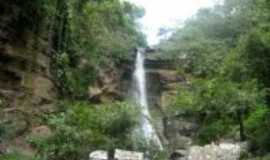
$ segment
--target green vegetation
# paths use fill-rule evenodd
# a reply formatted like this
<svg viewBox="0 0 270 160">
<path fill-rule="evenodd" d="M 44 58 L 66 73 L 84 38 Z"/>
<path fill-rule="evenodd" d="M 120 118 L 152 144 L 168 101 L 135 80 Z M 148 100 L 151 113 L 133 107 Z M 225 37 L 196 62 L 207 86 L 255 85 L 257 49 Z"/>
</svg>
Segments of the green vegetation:
<svg viewBox="0 0 270 160">
<path fill-rule="evenodd" d="M 0 159 L 3 160 L 41 160 L 37 158 L 33 158 L 19 153 L 9 153 L 11 154 L 1 155 L 0 154 Z"/>
<path fill-rule="evenodd" d="M 50 57 L 50 71 L 55 84 L 60 92 L 61 99 L 73 99 L 63 104 L 62 112 L 51 115 L 43 114 L 41 119 L 46 116 L 44 123 L 52 129 L 52 135 L 46 138 L 38 137 L 29 137 L 29 141 L 32 145 L 32 147 L 38 150 L 36 159 L 49 160 L 72 160 L 87 159 L 90 152 L 95 150 L 102 149 L 111 151 L 116 148 L 127 149 L 131 149 L 135 146 L 131 134 L 137 123 L 137 111 L 132 107 L 125 103 L 116 103 L 104 105 L 94 105 L 89 102 L 80 102 L 88 100 L 88 92 L 89 86 L 96 84 L 99 72 L 107 68 L 115 66 L 131 57 L 130 55 L 136 47 L 141 47 L 146 46 L 145 38 L 135 21 L 139 18 L 144 15 L 144 10 L 125 1 L 117 0 L 27 0 L 22 2 L 18 1 L 0 2 L 1 14 L 0 38 L 5 40 L 4 44 L 6 43 L 11 46 L 22 46 L 27 45 L 36 56 L 40 52 Z M 29 160 L 31 158 L 20 153 L 12 153 L 2 156 L 0 152 L 0 159 L 9 160 L 25 159 Z M 0 120 L 0 142 L 5 134 L 6 129 Z M 23 54 L 30 54 L 25 48 L 21 47 Z M 0 98 L 0 109 L 2 109 L 2 102 Z M 40 72 L 46 74 L 42 67 Z M 28 70 L 35 70 L 34 66 Z M 31 44 L 26 43 L 31 40 Z M 45 99 L 44 103 L 48 103 Z"/>
<path fill-rule="evenodd" d="M 270 152 L 270 135 L 269 87 L 270 71 L 269 73 L 270 43 L 270 12 L 269 1 L 263 0 L 225 0 L 224 4 L 215 6 L 213 9 L 203 9 L 198 12 L 196 16 L 188 20 L 183 28 L 178 29 L 169 40 L 165 40 L 158 46 L 163 54 L 158 58 L 173 58 L 176 62 L 180 62 L 178 67 L 182 69 L 187 73 L 192 75 L 190 81 L 190 85 L 179 88 L 179 92 L 176 99 L 171 105 L 170 113 L 174 115 L 180 112 L 188 113 L 197 117 L 201 127 L 196 137 L 200 143 L 204 144 L 224 138 L 243 140 L 247 140 L 251 142 L 252 150 L 255 154 L 263 155 Z"/>
<path fill-rule="evenodd" d="M 108 64 L 116 64 L 123 59 L 127 58 L 128 53 L 138 46 L 145 46 L 146 44 L 143 34 L 138 29 L 135 20 L 145 14 L 143 10 L 126 2 L 121 2 L 118 0 L 106 1 L 96 1 L 92 0 L 88 1 L 80 1 L 70 0 L 68 1 L 58 0 L 58 4 L 50 6 L 54 11 L 52 17 L 48 19 L 48 25 L 51 30 L 53 45 L 51 46 L 55 53 L 56 74 L 60 81 L 63 93 L 65 95 L 69 94 L 78 97 L 84 97 L 86 94 L 88 86 L 95 80 L 98 70 L 108 67 Z"/>
<path fill-rule="evenodd" d="M 0 154 L 0 159 L 7 160 L 71 160 L 87 159 L 90 152 L 99 149 L 107 150 L 111 152 L 116 148 L 141 151 L 148 151 L 147 156 L 152 160 L 164 160 L 167 155 L 152 145 L 146 145 L 144 140 L 131 134 L 138 123 L 138 112 L 130 104 L 117 102 L 110 104 L 92 104 L 87 100 L 89 87 L 98 83 L 97 78 L 103 69 L 116 66 L 124 61 L 129 60 L 131 52 L 137 47 L 143 47 L 147 46 L 145 38 L 136 24 L 136 20 L 144 15 L 144 10 L 125 1 L 119 0 L 32 0 L 0 2 L 1 16 L 0 34 L 1 44 L 5 45 L 1 50 L 12 50 L 12 45 L 22 49 L 25 44 L 30 51 L 21 50 L 22 54 L 39 55 L 35 52 L 42 52 L 50 57 L 50 68 L 56 85 L 61 93 L 60 98 L 71 100 L 63 102 L 60 106 L 61 112 L 50 115 L 45 115 L 45 124 L 51 128 L 52 134 L 48 137 L 28 137 L 29 142 L 37 151 L 35 159 L 16 152 L 4 155 Z M 204 144 L 225 139 L 250 142 L 251 152 L 262 159 L 269 159 L 270 145 L 270 6 L 270 0 L 224 0 L 224 4 L 216 6 L 210 9 L 202 9 L 192 18 L 186 21 L 185 25 L 174 32 L 171 38 L 163 41 L 157 46 L 162 54 L 154 56 L 161 59 L 172 59 L 176 62 L 179 73 L 189 75 L 187 85 L 179 86 L 177 95 L 173 98 L 167 115 L 176 117 L 183 113 L 196 118 L 200 126 L 197 133 L 194 137 L 199 144 Z M 0 120 L 0 142 L 4 141 L 6 135 L 15 136 L 6 131 L 8 127 L 19 129 L 19 125 L 14 122 L 6 126 Z M 6 107 L 4 99 L 0 97 L 0 110 Z M 9 58 L 10 54 L 0 63 L 14 63 Z M 7 70 L 14 70 L 20 79 L 21 73 L 11 67 Z M 46 105 L 48 100 L 40 100 L 41 106 Z M 17 91 L 19 99 L 23 99 L 24 95 L 20 97 L 21 91 Z M 37 69 L 45 75 L 45 71 L 41 67 Z M 21 117 L 10 114 L 10 116 L 17 117 L 19 122 Z M 10 110 L 17 107 L 12 104 Z M 33 64 L 29 71 L 35 69 Z M 30 38 L 31 44 L 26 44 Z M 18 104 L 14 100 L 14 105 Z M 5 112 L 0 112 L 0 116 Z"/>
<path fill-rule="evenodd" d="M 30 32 L 33 39 L 33 49 L 41 48 L 45 52 L 53 59 L 52 65 L 53 69 L 52 71 L 57 78 L 59 88 L 63 96 L 72 96 L 76 98 L 86 97 L 87 88 L 96 78 L 98 71 L 111 65 L 116 64 L 123 60 L 128 58 L 129 53 L 133 51 L 135 47 L 146 46 L 145 38 L 134 21 L 144 15 L 144 10 L 127 2 L 118 0 L 103 0 L 99 1 L 93 0 L 36 0 L 32 1 L 28 0 L 23 2 L 14 1 L 6 3 L 2 2 L 0 4 L 3 8 L 3 17 L 10 17 L 13 19 L 2 22 L 1 29 L 8 32 L 8 37 L 9 43 L 14 43 L 18 38 L 24 43 L 29 37 Z"/>
<path fill-rule="evenodd" d="M 48 117 L 48 123 L 53 130 L 53 135 L 47 138 L 35 137 L 29 137 L 29 141 L 38 149 L 38 154 L 42 159 L 59 160 L 66 160 L 70 159 L 74 160 L 87 159 L 89 153 L 98 149 L 112 151 L 116 148 L 129 149 L 133 149 L 132 132 L 137 123 L 137 112 L 135 108 L 125 103 L 117 103 L 109 105 L 93 105 L 83 102 L 69 103 L 65 102 L 62 106 L 66 108 L 64 112 Z"/>
</svg>

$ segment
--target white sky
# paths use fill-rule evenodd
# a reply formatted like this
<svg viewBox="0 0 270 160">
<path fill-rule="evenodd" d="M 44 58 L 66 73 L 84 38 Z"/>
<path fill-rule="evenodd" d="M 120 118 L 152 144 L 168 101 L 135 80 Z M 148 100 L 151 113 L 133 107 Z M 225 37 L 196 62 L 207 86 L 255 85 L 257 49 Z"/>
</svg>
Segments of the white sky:
<svg viewBox="0 0 270 160">
<path fill-rule="evenodd" d="M 140 20 L 143 30 L 147 36 L 148 43 L 151 45 L 157 44 L 159 41 L 158 33 L 160 28 L 171 28 L 177 25 L 178 23 L 178 26 L 182 23 L 188 18 L 195 14 L 198 10 L 200 8 L 213 6 L 217 0 L 126 0 L 135 4 L 144 8 L 145 8 L 146 13 L 144 17 Z"/>
</svg>

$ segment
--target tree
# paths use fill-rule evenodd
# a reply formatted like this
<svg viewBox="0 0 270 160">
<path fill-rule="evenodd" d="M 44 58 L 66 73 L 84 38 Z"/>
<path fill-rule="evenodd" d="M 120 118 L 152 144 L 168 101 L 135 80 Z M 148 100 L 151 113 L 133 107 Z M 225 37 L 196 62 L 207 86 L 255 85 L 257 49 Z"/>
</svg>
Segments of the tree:
<svg viewBox="0 0 270 160">
<path fill-rule="evenodd" d="M 261 146 L 269 146 L 264 141 L 269 139 L 269 132 L 258 129 L 261 124 L 266 129 L 265 122 L 269 122 L 269 110 L 261 106 L 269 106 L 270 66 L 269 50 L 270 38 L 269 30 L 270 8 L 269 1 L 265 0 L 225 0 L 223 5 L 218 5 L 211 9 L 202 9 L 192 18 L 188 20 L 182 28 L 177 29 L 170 39 L 162 41 L 159 47 L 164 54 L 159 57 L 173 59 L 180 64 L 178 67 L 190 75 L 191 73 L 191 85 L 180 87 L 179 93 L 172 104 L 172 115 L 182 112 L 196 115 L 201 123 L 201 126 L 198 137 L 201 141 L 205 143 L 229 134 L 236 134 L 239 130 L 241 141 L 246 139 L 256 146 L 253 151 L 260 151 L 269 152 Z M 257 140 L 260 134 L 262 138 Z M 256 128 L 260 131 L 255 132 Z"/>
</svg>

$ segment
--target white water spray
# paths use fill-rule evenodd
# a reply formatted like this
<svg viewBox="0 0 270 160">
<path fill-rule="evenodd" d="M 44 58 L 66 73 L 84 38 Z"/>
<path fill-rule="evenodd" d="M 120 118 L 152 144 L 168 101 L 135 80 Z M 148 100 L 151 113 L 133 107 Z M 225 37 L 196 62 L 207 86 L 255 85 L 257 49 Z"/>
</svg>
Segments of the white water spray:
<svg viewBox="0 0 270 160">
<path fill-rule="evenodd" d="M 136 84 L 137 91 L 136 94 L 136 99 L 139 104 L 141 108 L 142 116 L 141 121 L 141 125 L 144 136 L 148 142 L 152 141 L 157 145 L 159 146 L 162 151 L 163 147 L 162 144 L 155 130 L 150 121 L 151 119 L 150 113 L 149 112 L 147 100 L 146 83 L 145 73 L 144 64 L 144 56 L 142 52 L 143 51 L 138 50 L 137 53 L 135 69 L 134 76 Z"/>
</svg>

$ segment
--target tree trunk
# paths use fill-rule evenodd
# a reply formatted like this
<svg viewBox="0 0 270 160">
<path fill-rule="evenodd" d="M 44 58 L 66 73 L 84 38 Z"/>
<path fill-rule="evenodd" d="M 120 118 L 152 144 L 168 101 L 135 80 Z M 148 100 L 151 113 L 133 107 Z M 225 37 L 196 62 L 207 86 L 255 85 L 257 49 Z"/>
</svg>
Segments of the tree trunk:
<svg viewBox="0 0 270 160">
<path fill-rule="evenodd" d="M 237 118 L 239 123 L 240 131 L 240 141 L 245 141 L 246 139 L 245 130 L 243 120 L 243 111 L 242 110 L 238 110 L 237 113 Z"/>
</svg>

